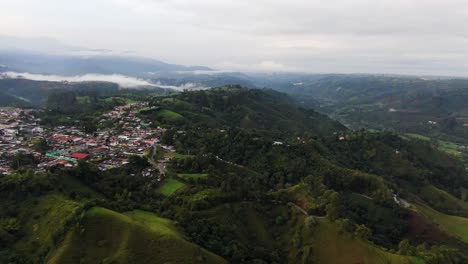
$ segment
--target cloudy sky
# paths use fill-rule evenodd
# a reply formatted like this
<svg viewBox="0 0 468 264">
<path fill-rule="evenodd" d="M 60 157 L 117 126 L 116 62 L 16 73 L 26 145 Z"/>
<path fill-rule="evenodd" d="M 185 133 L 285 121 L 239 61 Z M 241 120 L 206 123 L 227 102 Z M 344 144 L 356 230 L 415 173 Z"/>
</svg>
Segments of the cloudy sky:
<svg viewBox="0 0 468 264">
<path fill-rule="evenodd" d="M 23 37 L 49 37 L 71 45 L 90 48 L 107 49 L 122 53 L 151 57 L 172 63 L 208 66 L 223 70 L 298 71 L 317 72 L 366 72 L 414 74 L 468 75 L 468 0 L 329 0 L 325 1 L 309 0 L 82 0 L 78 1 L 58 0 L 0 0 L 0 35 Z"/>
</svg>

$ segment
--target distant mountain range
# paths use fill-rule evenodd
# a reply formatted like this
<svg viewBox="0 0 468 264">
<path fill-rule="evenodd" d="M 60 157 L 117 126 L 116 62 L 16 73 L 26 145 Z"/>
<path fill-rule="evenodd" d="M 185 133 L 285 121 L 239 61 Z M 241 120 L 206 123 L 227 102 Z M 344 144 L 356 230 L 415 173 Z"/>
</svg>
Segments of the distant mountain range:
<svg viewBox="0 0 468 264">
<path fill-rule="evenodd" d="M 19 72 L 25 72 L 41 74 L 74 75 L 80 75 L 89 73 L 104 74 L 140 75 L 144 73 L 159 72 L 182 71 L 208 71 L 212 69 L 201 66 L 186 66 L 171 64 L 152 59 L 111 55 L 80 56 L 68 55 L 54 55 L 25 51 L 0 50 L 0 64 L 9 70 Z"/>
<path fill-rule="evenodd" d="M 53 39 L 43 38 L 21 38 L 5 36 L 0 36 L 0 71 L 5 71 L 6 67 L 10 71 L 35 73 L 40 74 L 69 75 L 79 75 L 92 73 L 97 74 L 119 74 L 135 76 L 150 72 L 193 71 L 210 71 L 210 68 L 202 66 L 185 66 L 167 63 L 153 59 L 126 55 L 126 53 L 121 53 L 108 50 L 84 48 L 65 44 Z"/>
</svg>

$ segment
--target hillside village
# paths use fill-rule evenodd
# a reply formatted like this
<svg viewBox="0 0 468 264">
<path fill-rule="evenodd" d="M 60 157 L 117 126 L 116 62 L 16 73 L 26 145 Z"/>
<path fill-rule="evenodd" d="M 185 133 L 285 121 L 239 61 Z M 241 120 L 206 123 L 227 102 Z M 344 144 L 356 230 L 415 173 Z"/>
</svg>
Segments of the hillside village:
<svg viewBox="0 0 468 264">
<path fill-rule="evenodd" d="M 14 162 L 21 162 L 18 158 L 24 156 L 33 157 L 33 162 L 24 167 L 31 169 L 36 172 L 43 171 L 52 166 L 60 164 L 66 167 L 73 167 L 81 160 L 86 160 L 97 164 L 98 168 L 103 171 L 113 168 L 119 167 L 128 163 L 127 158 L 131 155 L 145 156 L 154 146 L 159 146 L 167 151 L 174 151 L 173 146 L 159 145 L 159 139 L 166 129 L 160 127 L 154 128 L 150 127 L 151 123 L 145 121 L 136 116 L 139 109 L 147 106 L 143 103 L 134 103 L 116 107 L 111 111 L 105 112 L 102 116 L 100 122 L 109 122 L 113 124 L 110 128 L 100 129 L 93 133 L 86 133 L 77 126 L 61 126 L 50 128 L 41 125 L 41 120 L 36 117 L 39 110 L 12 108 L 0 108 L 0 173 L 9 174 L 15 170 Z M 149 168 L 142 172 L 144 176 L 151 176 L 156 169 Z M 165 168 L 158 163 L 154 163 L 156 168 Z M 167 157 L 159 162 L 165 164 Z M 43 150 L 37 149 L 42 144 Z"/>
</svg>

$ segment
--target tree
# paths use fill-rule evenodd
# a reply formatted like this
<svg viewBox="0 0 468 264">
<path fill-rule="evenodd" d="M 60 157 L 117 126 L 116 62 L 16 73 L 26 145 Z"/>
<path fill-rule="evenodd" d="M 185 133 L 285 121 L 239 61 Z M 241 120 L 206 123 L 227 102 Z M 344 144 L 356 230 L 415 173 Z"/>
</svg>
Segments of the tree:
<svg viewBox="0 0 468 264">
<path fill-rule="evenodd" d="M 18 153 L 11 159 L 11 168 L 16 169 L 20 168 L 21 167 L 36 164 L 38 163 L 34 156 L 32 154 Z"/>
<path fill-rule="evenodd" d="M 169 129 L 165 131 L 165 132 L 161 138 L 161 142 L 164 144 L 169 145 L 173 145 L 174 143 L 174 136 L 176 131 L 173 129 Z"/>
<path fill-rule="evenodd" d="M 360 239 L 365 240 L 367 241 L 371 236 L 372 235 L 372 231 L 367 227 L 364 225 L 358 225 L 360 224 L 356 225 L 355 231 L 354 233 L 356 237 Z"/>
<path fill-rule="evenodd" d="M 337 220 L 337 223 L 341 231 L 346 232 L 353 232 L 354 228 L 354 226 L 352 222 L 348 219 L 346 218 L 341 219 Z"/>
<path fill-rule="evenodd" d="M 405 239 L 401 241 L 398 246 L 399 250 L 399 254 L 406 255 L 413 255 L 414 253 L 414 249 L 409 242 L 408 239 Z"/>
<path fill-rule="evenodd" d="M 46 139 L 38 138 L 39 139 L 34 139 L 30 142 L 32 143 L 34 148 L 37 152 L 44 153 L 48 150 L 50 149 L 50 147 Z"/>
<path fill-rule="evenodd" d="M 136 155 L 132 155 L 128 157 L 129 164 L 128 164 L 129 166 L 132 170 L 140 172 L 141 171 L 145 168 L 149 166 L 151 166 L 150 165 L 146 158 Z"/>
<path fill-rule="evenodd" d="M 87 133 L 92 133 L 96 132 L 97 128 L 97 125 L 95 121 L 93 120 L 84 120 L 82 124 L 83 130 Z"/>
<path fill-rule="evenodd" d="M 328 200 L 329 202 L 326 208 L 327 217 L 331 220 L 333 221 L 339 218 L 340 215 L 342 210 L 342 202 L 339 193 L 335 192 L 334 192 L 330 194 Z"/>
</svg>

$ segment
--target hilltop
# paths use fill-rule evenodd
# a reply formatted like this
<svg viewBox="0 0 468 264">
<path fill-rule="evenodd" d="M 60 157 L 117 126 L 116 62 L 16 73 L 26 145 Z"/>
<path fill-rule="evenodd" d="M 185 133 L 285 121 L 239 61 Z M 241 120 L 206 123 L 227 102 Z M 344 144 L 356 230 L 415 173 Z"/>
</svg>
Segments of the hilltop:
<svg viewBox="0 0 468 264">
<path fill-rule="evenodd" d="M 347 129 L 339 123 L 313 110 L 298 107 L 293 99 L 281 93 L 271 90 L 246 89 L 239 86 L 230 86 L 221 88 L 214 88 L 209 90 L 186 92 L 168 97 L 156 97 L 149 104 L 153 107 L 145 112 L 149 115 L 155 117 L 157 121 L 166 122 L 187 127 L 220 128 L 219 129 L 236 127 L 242 129 L 276 132 L 301 133 L 306 132 L 315 135 L 325 136 Z"/>
</svg>

